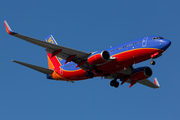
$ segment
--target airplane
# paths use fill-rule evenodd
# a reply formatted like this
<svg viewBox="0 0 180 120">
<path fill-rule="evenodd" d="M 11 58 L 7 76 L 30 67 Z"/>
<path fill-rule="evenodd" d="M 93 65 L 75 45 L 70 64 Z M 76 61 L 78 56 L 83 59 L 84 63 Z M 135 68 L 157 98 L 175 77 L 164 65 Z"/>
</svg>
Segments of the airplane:
<svg viewBox="0 0 180 120">
<path fill-rule="evenodd" d="M 11 60 L 14 62 L 38 71 L 47 75 L 47 79 L 57 80 L 71 82 L 82 80 L 91 79 L 95 77 L 100 77 L 106 79 L 111 79 L 110 86 L 118 88 L 119 84 L 118 79 L 121 81 L 121 85 L 125 83 L 130 83 L 129 88 L 133 86 L 134 84 L 139 83 L 146 86 L 153 88 L 160 88 L 159 82 L 158 82 L 157 78 L 154 78 L 154 83 L 147 79 L 152 76 L 152 69 L 146 66 L 137 68 L 134 68 L 133 65 L 147 60 L 151 59 L 150 64 L 155 65 L 154 59 L 160 57 L 165 50 L 171 45 L 171 41 L 167 40 L 160 36 L 150 36 L 137 39 L 106 49 L 98 51 L 92 52 L 86 52 L 66 47 L 57 44 L 57 43 L 52 35 L 48 35 L 45 39 L 45 41 L 40 40 L 20 34 L 16 32 L 12 31 L 10 27 L 6 21 L 4 21 L 5 26 L 7 33 L 13 36 L 17 37 L 26 41 L 42 47 L 46 48 L 48 63 L 48 68 L 46 68 L 26 63 L 14 60 Z"/>
</svg>

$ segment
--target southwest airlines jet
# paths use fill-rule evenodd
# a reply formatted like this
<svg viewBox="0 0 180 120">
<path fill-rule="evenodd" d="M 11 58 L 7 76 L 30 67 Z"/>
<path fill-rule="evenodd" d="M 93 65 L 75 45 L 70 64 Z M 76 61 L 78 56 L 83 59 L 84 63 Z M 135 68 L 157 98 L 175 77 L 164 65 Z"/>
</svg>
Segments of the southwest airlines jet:
<svg viewBox="0 0 180 120">
<path fill-rule="evenodd" d="M 152 71 L 150 67 L 144 66 L 146 67 L 133 68 L 133 65 L 146 60 L 151 59 L 151 64 L 154 65 L 155 63 L 154 59 L 160 57 L 165 50 L 171 45 L 171 42 L 159 36 L 151 36 L 138 39 L 129 42 L 113 47 L 99 51 L 97 51 L 90 53 L 73 49 L 59 45 L 58 45 L 52 35 L 48 35 L 44 41 L 43 41 L 20 34 L 11 30 L 11 29 L 6 21 L 4 21 L 5 26 L 7 33 L 11 35 L 19 38 L 42 47 L 46 48 L 48 63 L 49 68 L 45 68 L 14 60 L 12 61 L 14 62 L 46 74 L 48 79 L 66 81 L 74 83 L 74 81 L 83 80 L 95 77 L 101 77 L 105 79 L 111 79 L 110 86 L 117 88 L 119 85 L 118 78 L 121 82 L 121 85 L 125 83 L 125 82 L 130 84 L 129 88 L 130 87 L 137 83 L 139 83 L 152 88 L 159 88 L 160 86 L 156 78 L 154 78 L 154 82 L 151 82 L 148 78 L 152 76 Z"/>
</svg>

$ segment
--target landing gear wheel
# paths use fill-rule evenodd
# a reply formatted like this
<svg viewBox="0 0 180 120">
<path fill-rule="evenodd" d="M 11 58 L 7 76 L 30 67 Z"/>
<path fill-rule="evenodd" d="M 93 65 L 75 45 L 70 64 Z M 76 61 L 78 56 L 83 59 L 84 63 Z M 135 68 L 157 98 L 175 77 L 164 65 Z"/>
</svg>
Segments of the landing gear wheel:
<svg viewBox="0 0 180 120">
<path fill-rule="evenodd" d="M 120 83 L 116 81 L 114 87 L 117 88 L 118 88 L 119 84 Z"/>
<path fill-rule="evenodd" d="M 93 78 L 94 77 L 94 73 L 89 71 L 88 70 L 85 74 L 86 77 Z"/>
<path fill-rule="evenodd" d="M 119 82 L 118 82 L 114 80 L 113 80 L 110 82 L 110 86 L 117 88 L 119 86 Z"/>
<path fill-rule="evenodd" d="M 153 65 L 155 65 L 155 61 L 151 60 L 150 64 Z"/>
<path fill-rule="evenodd" d="M 113 87 L 115 83 L 115 81 L 113 79 L 110 83 L 110 87 L 111 85 Z"/>
</svg>

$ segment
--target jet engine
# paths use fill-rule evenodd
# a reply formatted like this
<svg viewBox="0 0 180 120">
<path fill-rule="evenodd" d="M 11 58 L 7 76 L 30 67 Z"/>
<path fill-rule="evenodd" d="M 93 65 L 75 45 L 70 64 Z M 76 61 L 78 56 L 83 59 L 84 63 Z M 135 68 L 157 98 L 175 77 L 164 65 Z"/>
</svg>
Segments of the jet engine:
<svg viewBox="0 0 180 120">
<path fill-rule="evenodd" d="M 136 82 L 140 80 L 146 79 L 150 77 L 151 77 L 152 73 L 152 71 L 150 67 L 139 67 L 141 68 L 136 68 L 132 73 L 130 77 L 135 83 L 136 80 Z"/>
<path fill-rule="evenodd" d="M 96 53 L 88 58 L 87 60 L 90 65 L 93 65 L 102 64 L 106 62 L 110 59 L 110 55 L 109 52 L 104 50 L 105 51 L 99 52 L 101 53 Z"/>
</svg>

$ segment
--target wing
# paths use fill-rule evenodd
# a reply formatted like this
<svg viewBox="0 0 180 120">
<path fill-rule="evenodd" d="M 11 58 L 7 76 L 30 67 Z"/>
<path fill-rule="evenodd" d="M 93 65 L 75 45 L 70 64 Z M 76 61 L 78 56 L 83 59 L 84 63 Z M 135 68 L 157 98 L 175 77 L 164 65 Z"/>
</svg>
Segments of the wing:
<svg viewBox="0 0 180 120">
<path fill-rule="evenodd" d="M 147 79 L 141 80 L 137 82 L 139 83 L 152 88 L 160 88 L 160 86 L 156 78 L 154 78 L 154 83 Z"/>
<path fill-rule="evenodd" d="M 124 74 L 120 76 L 122 77 L 118 78 L 122 81 L 126 76 L 130 76 L 134 69 L 133 66 L 131 66 L 117 73 L 107 76 L 103 77 L 106 79 L 113 79 L 117 77 L 118 75 L 122 74 Z M 160 86 L 158 82 L 157 78 L 154 78 L 154 83 L 149 80 L 150 79 L 139 80 L 138 83 L 139 83 L 146 86 L 153 88 L 160 88 Z M 126 81 L 127 83 L 131 83 L 132 81 L 129 77 Z M 123 81 L 122 83 L 124 83 Z"/>
<path fill-rule="evenodd" d="M 108 75 L 110 76 L 106 76 L 103 78 L 107 79 L 111 79 L 115 78 L 120 75 L 121 76 L 123 77 L 124 76 L 128 76 L 132 74 L 130 73 L 132 73 L 134 69 L 133 66 L 131 66 L 127 68 L 114 74 Z M 128 81 L 128 83 L 132 81 L 128 80 L 127 83 Z M 120 78 L 118 77 L 120 80 L 121 78 L 120 76 Z M 123 73 L 123 76 L 122 75 Z"/>
<path fill-rule="evenodd" d="M 46 51 L 52 54 L 54 54 L 59 57 L 61 57 L 61 58 L 66 60 L 75 62 L 75 63 L 79 64 L 78 67 L 80 67 L 85 70 L 87 70 L 89 68 L 89 64 L 86 62 L 83 61 L 85 60 L 92 54 L 90 53 L 89 53 L 73 49 L 58 45 L 49 43 L 44 41 L 33 38 L 23 35 L 22 35 L 11 30 L 11 29 L 6 21 L 4 21 L 5 26 L 7 33 L 14 36 L 24 40 L 31 43 L 35 44 L 42 47 L 46 48 Z"/>
</svg>

